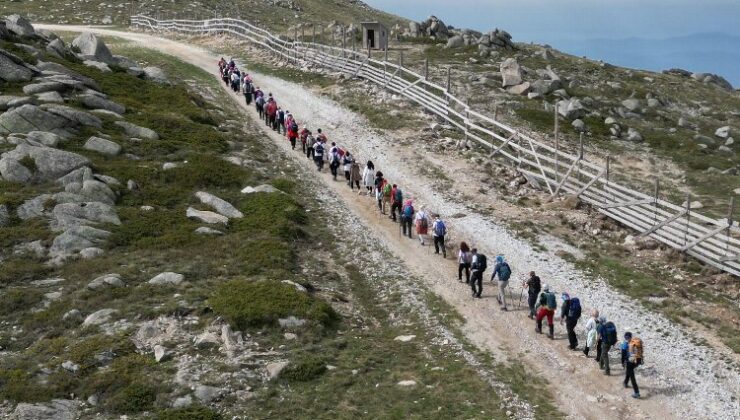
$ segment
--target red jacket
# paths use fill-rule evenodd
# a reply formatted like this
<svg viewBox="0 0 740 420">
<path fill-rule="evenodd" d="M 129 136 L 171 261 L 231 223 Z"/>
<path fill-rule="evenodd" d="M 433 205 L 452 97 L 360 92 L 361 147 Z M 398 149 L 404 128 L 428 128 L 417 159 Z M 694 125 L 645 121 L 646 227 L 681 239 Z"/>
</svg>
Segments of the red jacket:
<svg viewBox="0 0 740 420">
<path fill-rule="evenodd" d="M 278 107 L 276 102 L 272 101 L 267 104 L 267 109 L 266 107 L 267 114 L 271 117 L 272 117 L 276 116 Z"/>
</svg>

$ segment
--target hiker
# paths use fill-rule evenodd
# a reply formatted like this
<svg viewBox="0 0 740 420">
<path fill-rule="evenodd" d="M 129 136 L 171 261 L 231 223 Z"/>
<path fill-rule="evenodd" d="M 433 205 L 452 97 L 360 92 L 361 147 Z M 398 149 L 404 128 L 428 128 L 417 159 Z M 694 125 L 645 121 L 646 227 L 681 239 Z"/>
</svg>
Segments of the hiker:
<svg viewBox="0 0 740 420">
<path fill-rule="evenodd" d="M 306 149 L 305 151 L 307 158 L 312 159 L 315 155 L 315 146 L 317 142 L 315 138 L 309 130 L 306 139 L 306 143 L 305 145 Z"/>
<path fill-rule="evenodd" d="M 508 263 L 504 261 L 504 256 L 499 254 L 496 258 L 496 264 L 492 273 L 491 281 L 492 283 L 498 274 L 498 294 L 497 299 L 502 311 L 507 311 L 508 309 L 506 303 L 506 289 L 508 286 L 508 282 L 512 272 Z"/>
<path fill-rule="evenodd" d="M 304 125 L 301 130 L 299 134 L 299 137 L 301 141 L 302 145 L 302 150 L 304 154 L 307 153 L 307 144 L 308 136 L 310 135 L 310 131 L 308 130 L 306 125 Z"/>
<path fill-rule="evenodd" d="M 562 297 L 563 303 L 561 307 L 561 319 L 560 321 L 561 325 L 565 322 L 566 329 L 569 342 L 569 350 L 576 350 L 578 343 L 577 337 L 574 330 L 581 315 L 581 307 L 579 298 L 570 296 L 569 294 L 564 292 L 561 297 Z"/>
<path fill-rule="evenodd" d="M 242 92 L 245 98 L 245 101 L 247 106 L 251 105 L 252 99 L 253 90 L 253 86 L 250 79 L 248 75 L 245 75 L 243 80 L 242 87 Z"/>
<path fill-rule="evenodd" d="M 277 115 L 279 107 L 273 98 L 269 98 L 267 104 L 266 112 L 267 118 L 266 122 L 268 126 L 272 127 L 273 131 L 277 131 L 276 121 L 277 123 Z"/>
<path fill-rule="evenodd" d="M 353 191 L 355 185 L 358 190 L 358 194 L 362 194 L 362 190 L 360 184 L 362 178 L 359 163 L 353 160 L 350 170 L 350 187 Z"/>
<path fill-rule="evenodd" d="M 626 332 L 624 335 L 624 341 L 621 345 L 621 352 L 622 366 L 625 367 L 625 377 L 623 384 L 625 388 L 629 388 L 629 382 L 631 382 L 633 391 L 632 398 L 640 398 L 639 388 L 636 381 L 635 374 L 635 369 L 643 363 L 643 346 L 641 338 L 633 337 L 632 332 Z"/>
<path fill-rule="evenodd" d="M 350 152 L 348 151 L 344 154 L 342 162 L 343 169 L 347 183 L 351 186 L 350 175 L 350 173 L 354 159 Z"/>
<path fill-rule="evenodd" d="M 264 118 L 264 104 L 265 106 L 264 94 L 259 87 L 256 87 L 255 92 L 254 90 L 255 106 L 257 111 L 260 119 Z"/>
<path fill-rule="evenodd" d="M 601 322 L 597 330 L 601 345 L 601 351 L 597 353 L 598 360 L 600 369 L 603 370 L 605 375 L 609 376 L 610 374 L 609 352 L 614 345 L 617 344 L 617 330 L 615 325 L 612 321 L 607 322 L 602 316 L 603 322 Z"/>
<path fill-rule="evenodd" d="M 273 130 L 278 132 L 278 134 L 282 134 L 281 131 L 282 130 L 284 134 L 285 115 L 285 111 L 282 108 L 278 106 L 276 114 L 275 119 L 273 122 Z"/>
<path fill-rule="evenodd" d="M 228 67 L 224 67 L 222 71 L 221 77 L 223 82 L 228 86 L 230 82 L 230 76 Z"/>
<path fill-rule="evenodd" d="M 375 184 L 374 169 L 375 171 L 374 165 L 372 161 L 368 160 L 362 174 L 363 185 L 365 186 L 368 195 L 372 195 Z"/>
<path fill-rule="evenodd" d="M 421 246 L 425 246 L 425 236 L 428 234 L 429 222 L 428 216 L 423 207 L 416 214 L 414 224 L 417 235 Z"/>
<path fill-rule="evenodd" d="M 462 241 L 459 246 L 458 259 L 458 280 L 462 283 L 462 276 L 463 270 L 465 273 L 465 283 L 468 284 L 470 283 L 470 271 L 472 259 L 472 255 L 469 247 L 466 242 Z"/>
<path fill-rule="evenodd" d="M 435 250 L 435 254 L 440 254 L 440 248 L 444 259 L 446 256 L 445 237 L 447 232 L 446 225 L 438 213 L 435 216 L 435 220 L 432 227 L 432 232 Z"/>
<path fill-rule="evenodd" d="M 385 214 L 384 200 L 384 192 L 388 186 L 387 180 L 385 180 L 381 171 L 377 171 L 375 175 L 374 184 L 375 187 L 376 199 L 378 203 L 378 207 L 381 213 L 381 214 Z"/>
<path fill-rule="evenodd" d="M 391 199 L 392 201 L 390 218 L 395 222 L 397 221 L 396 216 L 396 211 L 397 209 L 400 215 L 402 208 L 403 193 L 400 187 L 393 183 L 391 194 Z"/>
<path fill-rule="evenodd" d="M 473 248 L 471 251 L 472 256 L 471 259 L 471 267 L 472 273 L 470 283 L 472 291 L 472 296 L 475 298 L 481 298 L 483 283 L 483 274 L 486 270 L 487 266 L 486 256 L 482 254 L 478 254 L 477 249 Z"/>
<path fill-rule="evenodd" d="M 585 326 L 586 338 L 586 344 L 584 347 L 583 352 L 586 357 L 588 357 L 591 348 L 592 348 L 596 345 L 597 337 L 597 329 L 599 322 L 599 311 L 595 309 L 592 309 L 590 316 Z"/>
<path fill-rule="evenodd" d="M 539 297 L 539 301 L 535 309 L 537 310 L 536 319 L 536 332 L 542 334 L 542 319 L 547 318 L 549 330 L 548 338 L 554 339 L 554 325 L 553 321 L 554 313 L 557 308 L 557 303 L 555 295 L 550 290 L 549 285 L 544 285 L 543 290 Z"/>
<path fill-rule="evenodd" d="M 386 180 L 385 184 L 382 189 L 382 214 L 385 214 L 385 210 L 390 208 L 390 204 L 392 200 L 393 188 L 390 183 Z"/>
<path fill-rule="evenodd" d="M 331 147 L 329 151 L 329 155 L 330 171 L 335 182 L 337 177 L 338 172 L 338 168 L 340 165 L 340 161 L 339 148 L 335 142 L 331 142 Z"/>
<path fill-rule="evenodd" d="M 327 136 L 323 133 L 321 128 L 320 127 L 317 131 L 317 140 L 322 142 L 325 146 L 328 141 L 328 140 Z"/>
<path fill-rule="evenodd" d="M 528 306 L 530 311 L 529 315 L 529 319 L 533 319 L 535 316 L 535 308 L 537 301 L 541 288 L 541 281 L 534 271 L 531 270 L 529 279 L 524 283 L 523 287 L 527 288 L 528 294 Z"/>
<path fill-rule="evenodd" d="M 314 146 L 314 161 L 317 166 L 319 173 L 323 169 L 324 161 L 324 145 L 322 141 L 317 141 Z"/>
<path fill-rule="evenodd" d="M 240 78 L 239 72 L 238 71 L 234 71 L 231 75 L 231 87 L 234 92 L 239 92 Z"/>
<path fill-rule="evenodd" d="M 287 134 L 289 140 L 291 144 L 292 149 L 295 150 L 296 141 L 298 137 L 298 125 L 296 121 L 291 117 L 291 119 Z"/>
<path fill-rule="evenodd" d="M 413 224 L 415 210 L 413 206 L 413 201 L 410 199 L 406 201 L 406 202 L 402 208 L 400 214 L 400 219 L 402 227 L 403 235 L 408 235 L 409 238 L 412 238 L 412 222 Z"/>
</svg>

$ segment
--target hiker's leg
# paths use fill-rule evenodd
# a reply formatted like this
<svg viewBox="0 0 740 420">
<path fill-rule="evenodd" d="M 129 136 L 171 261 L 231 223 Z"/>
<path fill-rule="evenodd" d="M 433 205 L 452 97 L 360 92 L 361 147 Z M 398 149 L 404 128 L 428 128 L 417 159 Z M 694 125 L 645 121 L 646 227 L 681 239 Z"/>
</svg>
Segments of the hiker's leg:
<svg viewBox="0 0 740 420">
<path fill-rule="evenodd" d="M 530 318 L 535 316 L 535 308 L 537 297 L 537 295 L 532 293 L 528 293 L 528 305 L 530 309 Z"/>
<path fill-rule="evenodd" d="M 636 381 L 635 370 L 637 366 L 636 364 L 628 361 L 627 366 L 628 374 L 630 378 L 632 384 L 633 390 L 635 394 L 639 394 L 639 389 L 638 385 Z"/>
<path fill-rule="evenodd" d="M 465 263 L 465 269 L 466 279 L 466 283 L 469 282 L 470 278 L 470 265 L 469 263 Z"/>
<path fill-rule="evenodd" d="M 597 340 L 596 347 L 596 355 L 595 359 L 599 364 L 601 367 L 601 362 L 602 346 L 602 342 L 601 340 Z"/>
<path fill-rule="evenodd" d="M 439 237 L 441 249 L 442 250 L 443 258 L 446 258 L 446 253 L 445 240 L 445 236 L 441 236 Z"/>
<path fill-rule="evenodd" d="M 464 268 L 465 268 L 463 263 L 459 263 L 458 268 L 458 280 L 461 281 L 462 281 L 462 275 Z"/>
<path fill-rule="evenodd" d="M 568 329 L 568 335 L 571 349 L 576 349 L 578 345 L 578 341 L 577 336 L 575 332 L 575 328 L 577 324 L 577 319 L 575 320 L 568 320 L 566 321 L 566 325 Z"/>
</svg>

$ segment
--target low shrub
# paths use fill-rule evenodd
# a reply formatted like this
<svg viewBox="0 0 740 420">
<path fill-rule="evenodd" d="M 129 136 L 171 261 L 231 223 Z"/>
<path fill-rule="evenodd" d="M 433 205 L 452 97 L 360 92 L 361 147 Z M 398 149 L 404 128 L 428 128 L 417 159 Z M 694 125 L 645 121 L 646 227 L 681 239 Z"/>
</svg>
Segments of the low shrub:
<svg viewBox="0 0 740 420">
<path fill-rule="evenodd" d="M 323 358 L 312 355 L 309 355 L 294 361 L 293 361 L 281 371 L 280 378 L 291 381 L 307 382 L 319 377 L 327 370 L 326 362 Z"/>
<path fill-rule="evenodd" d="M 234 228 L 240 230 L 248 230 L 256 232 L 266 232 L 284 239 L 295 239 L 302 236 L 301 226 L 308 222 L 307 214 L 303 208 L 294 198 L 287 194 L 273 193 L 256 193 L 248 196 L 241 205 L 241 211 L 245 214 L 244 218 L 233 220 Z M 279 185 L 286 182 L 278 182 Z"/>
<path fill-rule="evenodd" d="M 43 301 L 43 294 L 40 290 L 30 289 L 12 288 L 14 289 L 6 289 L 0 296 L 0 316 L 7 316 L 13 314 L 27 311 L 32 307 Z"/>
<path fill-rule="evenodd" d="M 339 315 L 332 309 L 330 305 L 305 293 L 299 292 L 291 285 L 273 281 L 262 281 L 234 280 L 220 284 L 209 300 L 211 305 L 216 313 L 224 317 L 231 325 L 240 330 L 244 330 L 250 327 L 273 326 L 277 324 L 279 319 L 291 316 L 316 321 L 326 326 L 332 325 L 339 319 Z"/>
<path fill-rule="evenodd" d="M 154 360 L 148 356 L 136 354 L 132 354 L 117 358 L 113 361 L 108 369 L 99 371 L 89 376 L 86 380 L 81 382 L 80 394 L 86 397 L 95 394 L 100 395 L 102 406 L 109 411 L 121 414 L 135 413 L 152 410 L 161 386 L 156 379 L 157 375 L 152 372 L 154 365 Z"/>
<path fill-rule="evenodd" d="M 197 405 L 193 406 L 182 408 L 160 410 L 156 415 L 156 420 L 221 420 L 225 418 L 219 413 L 207 407 Z"/>
</svg>

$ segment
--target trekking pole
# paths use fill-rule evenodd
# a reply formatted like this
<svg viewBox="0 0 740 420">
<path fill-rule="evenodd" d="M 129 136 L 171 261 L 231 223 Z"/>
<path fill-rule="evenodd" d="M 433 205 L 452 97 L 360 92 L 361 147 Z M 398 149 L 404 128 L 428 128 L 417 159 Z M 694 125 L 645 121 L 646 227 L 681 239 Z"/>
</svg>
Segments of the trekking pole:
<svg viewBox="0 0 740 420">
<path fill-rule="evenodd" d="M 518 309 L 522 308 L 521 307 L 521 306 L 523 295 L 524 288 L 522 286 L 522 289 L 520 293 L 520 297 L 518 305 Z"/>
</svg>

